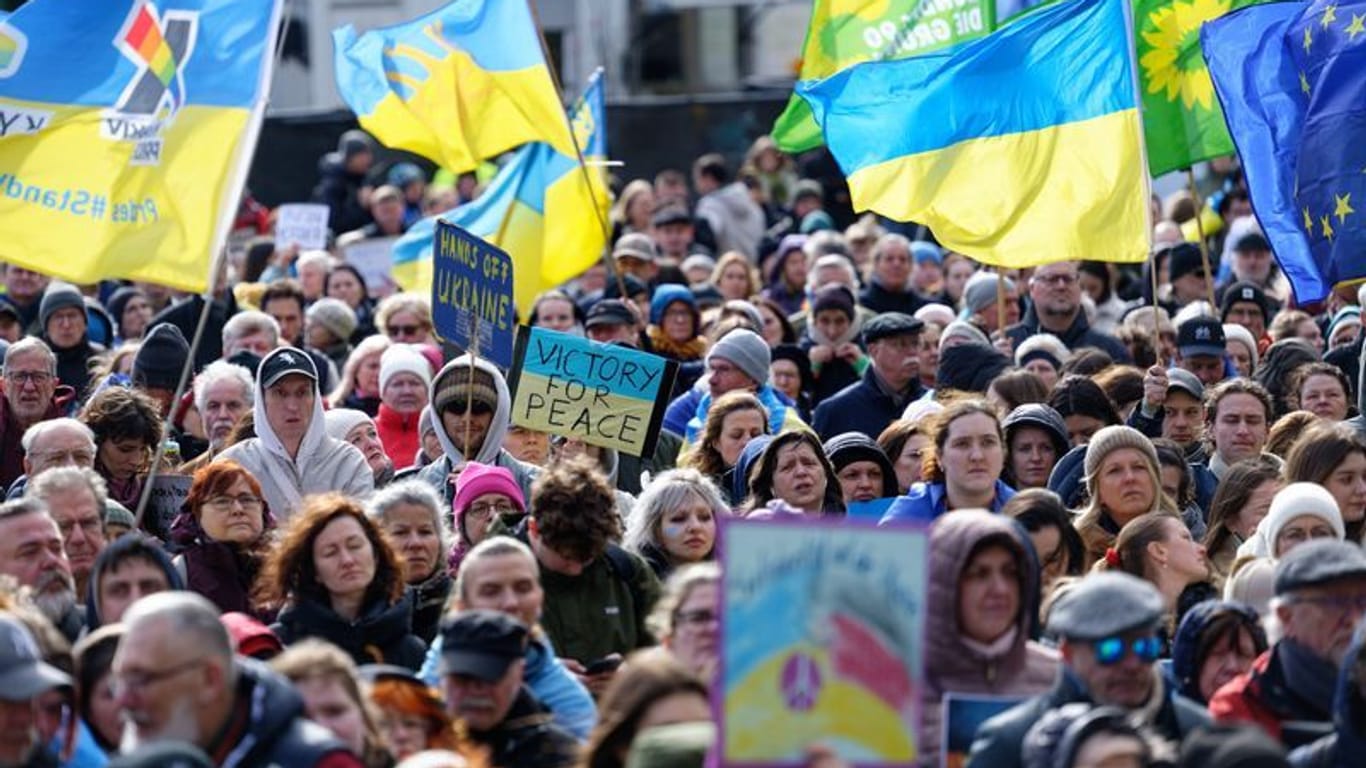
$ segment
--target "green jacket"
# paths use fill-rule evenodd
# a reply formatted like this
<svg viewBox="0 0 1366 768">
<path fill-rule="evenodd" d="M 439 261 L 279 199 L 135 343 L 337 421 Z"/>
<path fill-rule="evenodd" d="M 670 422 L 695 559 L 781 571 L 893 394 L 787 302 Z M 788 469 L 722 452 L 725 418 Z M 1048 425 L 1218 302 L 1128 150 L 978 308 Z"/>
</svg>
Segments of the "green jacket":
<svg viewBox="0 0 1366 768">
<path fill-rule="evenodd" d="M 633 650 L 654 645 L 656 641 L 647 628 L 646 620 L 661 592 L 661 585 L 653 571 L 643 559 L 614 545 L 609 545 L 609 553 L 594 560 L 579 576 L 570 576 L 541 567 L 541 582 L 545 595 L 541 624 L 561 657 L 574 659 L 585 665 L 612 653 L 628 654 Z"/>
</svg>

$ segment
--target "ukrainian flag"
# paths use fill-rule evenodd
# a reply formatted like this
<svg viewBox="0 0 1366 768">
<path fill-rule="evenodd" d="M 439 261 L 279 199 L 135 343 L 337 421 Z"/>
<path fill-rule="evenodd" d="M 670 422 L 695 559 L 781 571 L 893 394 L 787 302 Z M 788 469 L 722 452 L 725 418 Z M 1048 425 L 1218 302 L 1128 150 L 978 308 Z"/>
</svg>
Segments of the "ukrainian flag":
<svg viewBox="0 0 1366 768">
<path fill-rule="evenodd" d="M 213 256 L 224 240 L 243 180 L 251 142 L 243 139 L 260 125 L 279 15 L 278 0 L 105 0 L 99 3 L 34 0 L 0 21 L 0 260 L 81 284 L 112 278 L 144 280 L 198 293 L 207 290 Z"/>
<path fill-rule="evenodd" d="M 479 161 L 532 141 L 548 142 L 564 153 L 573 155 L 561 104 L 542 53 L 539 36 L 525 0 L 459 0 L 415 20 L 359 35 L 350 25 L 333 31 L 336 80 L 341 96 L 358 117 L 360 124 L 386 145 L 420 154 L 457 173 L 477 167 Z"/>
<path fill-rule="evenodd" d="M 925 223 L 944 246 L 986 263 L 1013 269 L 1068 259 L 1143 262 L 1148 252 L 1148 186 L 1125 0 L 1066 0 L 1039 8 L 990 35 L 945 52 L 896 61 L 863 63 L 822 80 L 798 83 L 798 92 L 810 103 L 830 149 L 845 172 L 856 210 L 873 210 L 895 220 Z"/>
<path fill-rule="evenodd" d="M 515 280 L 514 295 L 518 307 L 526 312 L 537 294 L 580 275 L 601 258 L 607 239 L 603 226 L 611 202 L 602 166 L 588 167 L 586 175 L 573 155 L 566 155 L 547 144 L 533 143 L 519 149 L 478 198 L 439 216 L 492 243 L 513 256 Z M 407 290 L 430 292 L 432 277 L 432 253 L 436 216 L 420 220 L 395 244 L 393 279 Z M 574 132 L 586 161 L 604 161 L 607 154 L 602 72 L 596 72 L 572 114 Z"/>
</svg>

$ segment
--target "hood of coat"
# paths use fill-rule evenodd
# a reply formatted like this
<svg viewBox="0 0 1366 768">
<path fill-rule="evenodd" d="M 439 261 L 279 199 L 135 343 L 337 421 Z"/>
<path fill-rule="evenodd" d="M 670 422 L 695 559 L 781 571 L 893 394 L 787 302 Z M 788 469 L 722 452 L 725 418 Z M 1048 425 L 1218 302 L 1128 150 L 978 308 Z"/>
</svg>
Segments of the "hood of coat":
<svg viewBox="0 0 1366 768">
<path fill-rule="evenodd" d="M 477 454 L 471 460 L 490 465 L 495 465 L 510 422 L 511 396 L 504 377 L 492 363 L 482 358 L 472 358 L 476 369 L 491 376 L 497 393 L 498 402 L 489 428 Z M 435 403 L 437 394 L 443 387 L 451 382 L 451 377 L 469 377 L 470 356 L 466 354 L 454 359 L 443 367 L 433 379 L 429 392 L 429 402 Z M 445 430 L 440 413 L 432 412 L 436 435 L 446 456 L 455 467 L 467 460 L 456 447 L 454 440 Z"/>
<path fill-rule="evenodd" d="M 253 415 L 255 433 L 260 444 L 267 452 L 280 457 L 298 467 L 306 467 L 327 441 L 322 400 L 317 382 L 316 371 L 312 358 L 301 350 L 291 347 L 280 347 L 268 353 L 262 360 L 259 370 L 266 368 L 269 361 L 287 354 L 300 358 L 301 364 L 315 370 L 313 406 L 309 424 L 299 447 L 296 457 L 292 459 L 267 418 L 265 389 L 262 385 L 262 378 L 258 375 L 253 385 L 254 391 Z"/>
</svg>

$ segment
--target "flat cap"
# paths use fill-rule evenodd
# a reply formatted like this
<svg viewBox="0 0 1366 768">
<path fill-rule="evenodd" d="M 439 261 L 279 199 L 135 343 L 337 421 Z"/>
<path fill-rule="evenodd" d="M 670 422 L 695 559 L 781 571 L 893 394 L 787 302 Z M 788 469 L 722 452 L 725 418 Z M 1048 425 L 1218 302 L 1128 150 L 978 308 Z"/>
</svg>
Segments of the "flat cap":
<svg viewBox="0 0 1366 768">
<path fill-rule="evenodd" d="M 654 213 L 652 217 L 652 226 L 659 227 L 677 224 L 693 224 L 693 219 L 686 208 L 678 205 L 666 205 Z"/>
<path fill-rule="evenodd" d="M 1122 572 L 1102 572 L 1089 575 L 1057 601 L 1048 616 L 1047 629 L 1049 633 L 1066 639 L 1086 641 L 1097 640 L 1131 631 L 1157 626 L 1163 615 L 1166 607 L 1161 593 L 1149 582 Z"/>
<path fill-rule="evenodd" d="M 863 335 L 864 343 L 868 344 L 886 338 L 906 334 L 915 334 L 921 332 L 924 326 L 923 321 L 909 315 L 898 312 L 883 312 L 870 320 L 863 326 Z"/>
<path fill-rule="evenodd" d="M 1274 579 L 1274 593 L 1278 596 L 1300 589 L 1348 579 L 1366 579 L 1366 553 L 1359 544 L 1333 539 L 1318 539 L 1298 545 L 1280 559 L 1276 567 Z"/>
<path fill-rule="evenodd" d="M 515 619 L 499 611 L 485 610 L 473 610 L 459 613 L 445 620 L 441 628 L 442 643 L 442 673 L 472 677 L 488 682 L 500 680 L 514 660 L 524 658 L 527 645 L 527 628 Z"/>
</svg>

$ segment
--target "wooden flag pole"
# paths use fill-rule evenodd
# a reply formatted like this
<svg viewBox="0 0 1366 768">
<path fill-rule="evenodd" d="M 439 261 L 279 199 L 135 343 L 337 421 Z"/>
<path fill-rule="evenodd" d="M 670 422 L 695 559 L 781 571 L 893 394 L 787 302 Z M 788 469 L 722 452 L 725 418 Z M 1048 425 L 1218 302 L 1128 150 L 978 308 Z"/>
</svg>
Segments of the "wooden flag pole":
<svg viewBox="0 0 1366 768">
<path fill-rule="evenodd" d="M 1153 329 L 1153 342 L 1156 364 L 1166 367 L 1167 361 L 1162 360 L 1162 349 L 1160 339 L 1161 335 L 1158 317 L 1158 289 L 1159 285 L 1158 280 L 1157 258 L 1155 253 L 1150 256 L 1150 273 L 1152 288 L 1152 304 L 1151 309 Z"/>
<path fill-rule="evenodd" d="M 1196 182 L 1193 169 L 1188 167 L 1186 171 L 1187 176 L 1188 188 L 1196 205 L 1195 223 L 1199 240 L 1199 246 L 1206 276 L 1208 296 L 1213 312 L 1218 313 L 1218 305 L 1215 299 L 1215 293 L 1214 289 L 1215 275 L 1211 268 L 1210 257 L 1202 220 L 1203 204 L 1200 199 L 1196 186 Z"/>
<path fill-rule="evenodd" d="M 996 277 L 996 287 L 998 328 L 998 332 L 1004 337 L 1006 322 L 1006 297 L 1004 285 L 1005 281 L 1005 277 L 998 266 L 998 271 Z"/>
<path fill-rule="evenodd" d="M 469 349 L 470 358 L 470 365 L 469 384 L 467 394 L 467 405 L 465 417 L 465 432 L 464 441 L 461 452 L 466 462 L 474 460 L 470 455 L 470 448 L 473 412 L 473 403 L 476 363 L 479 344 L 479 319 L 478 314 L 471 312 L 471 341 Z"/>
</svg>

